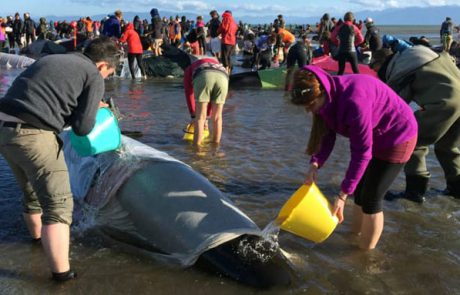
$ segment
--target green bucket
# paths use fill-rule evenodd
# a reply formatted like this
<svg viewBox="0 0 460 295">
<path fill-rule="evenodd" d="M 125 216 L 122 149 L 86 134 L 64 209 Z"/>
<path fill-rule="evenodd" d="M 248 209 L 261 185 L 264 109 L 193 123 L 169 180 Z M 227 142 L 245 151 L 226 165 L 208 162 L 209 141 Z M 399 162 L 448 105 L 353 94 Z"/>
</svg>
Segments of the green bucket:
<svg viewBox="0 0 460 295">
<path fill-rule="evenodd" d="M 107 108 L 100 108 L 96 115 L 96 122 L 94 127 L 89 134 L 82 136 L 78 136 L 72 130 L 70 133 L 70 138 L 72 146 L 77 153 L 82 156 L 90 156 L 109 151 L 115 150 L 119 148 L 121 144 L 121 132 L 116 118 L 112 112 Z"/>
</svg>

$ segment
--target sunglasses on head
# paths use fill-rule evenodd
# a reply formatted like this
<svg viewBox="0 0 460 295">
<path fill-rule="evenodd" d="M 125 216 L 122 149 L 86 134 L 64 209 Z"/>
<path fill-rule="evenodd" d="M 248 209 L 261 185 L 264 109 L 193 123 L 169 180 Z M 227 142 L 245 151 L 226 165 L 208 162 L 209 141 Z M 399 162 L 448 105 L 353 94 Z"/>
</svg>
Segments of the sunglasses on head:
<svg viewBox="0 0 460 295">
<path fill-rule="evenodd" d="M 314 89 L 310 88 L 303 88 L 305 89 L 299 88 L 296 88 L 292 89 L 292 91 L 293 95 L 297 97 L 304 96 L 308 93 L 312 91 Z"/>
</svg>

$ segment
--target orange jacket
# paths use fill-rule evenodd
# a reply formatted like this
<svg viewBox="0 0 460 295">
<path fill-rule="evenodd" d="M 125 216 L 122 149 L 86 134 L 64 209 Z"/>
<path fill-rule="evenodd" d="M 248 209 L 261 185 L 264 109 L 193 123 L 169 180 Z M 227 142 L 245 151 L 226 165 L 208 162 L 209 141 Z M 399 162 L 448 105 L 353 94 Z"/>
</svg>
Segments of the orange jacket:
<svg viewBox="0 0 460 295">
<path fill-rule="evenodd" d="M 91 33 L 93 32 L 93 22 L 94 21 L 90 20 L 85 19 L 84 21 L 86 28 L 86 32 Z"/>
<path fill-rule="evenodd" d="M 279 27 L 278 34 L 283 34 L 283 37 L 282 42 L 286 44 L 287 43 L 294 43 L 295 41 L 295 36 L 289 31 L 285 29 Z"/>
</svg>

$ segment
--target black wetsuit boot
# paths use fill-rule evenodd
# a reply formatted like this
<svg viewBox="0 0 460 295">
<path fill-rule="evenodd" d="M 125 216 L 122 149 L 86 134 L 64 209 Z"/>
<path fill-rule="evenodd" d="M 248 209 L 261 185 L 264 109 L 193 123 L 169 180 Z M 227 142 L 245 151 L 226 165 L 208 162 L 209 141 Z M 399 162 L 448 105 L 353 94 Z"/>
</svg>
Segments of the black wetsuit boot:
<svg viewBox="0 0 460 295">
<path fill-rule="evenodd" d="M 443 192 L 443 194 L 452 196 L 458 199 L 460 199 L 460 179 L 456 179 L 455 181 L 447 181 L 447 187 Z"/>
<path fill-rule="evenodd" d="M 429 178 L 421 176 L 411 175 L 406 175 L 406 188 L 405 192 L 397 193 L 392 192 L 388 192 L 385 196 L 385 200 L 392 201 L 396 199 L 406 199 L 415 202 L 420 203 L 424 203 L 425 199 L 424 195 L 428 189 Z"/>
</svg>

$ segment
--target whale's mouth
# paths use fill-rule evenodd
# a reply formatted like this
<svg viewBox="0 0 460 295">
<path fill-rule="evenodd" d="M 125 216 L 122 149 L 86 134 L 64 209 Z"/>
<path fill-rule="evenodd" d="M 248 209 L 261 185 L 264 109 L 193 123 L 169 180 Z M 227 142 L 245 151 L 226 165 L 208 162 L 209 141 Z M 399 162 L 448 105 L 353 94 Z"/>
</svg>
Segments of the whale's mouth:
<svg viewBox="0 0 460 295">
<path fill-rule="evenodd" d="M 209 250 L 203 253 L 195 264 L 196 267 L 207 272 L 223 275 L 250 286 L 263 289 L 278 286 L 287 286 L 291 284 L 292 271 L 280 251 L 280 247 L 275 248 L 267 244 L 261 237 L 250 235 L 243 235 L 238 238 L 232 240 Z M 241 253 L 241 246 L 248 247 L 248 245 L 257 252 Z"/>
<path fill-rule="evenodd" d="M 279 251 L 279 245 L 277 241 L 260 237 L 250 235 L 246 235 L 241 238 L 235 250 L 236 254 L 240 256 L 243 261 L 247 261 L 248 263 L 255 262 L 265 263 L 272 259 Z"/>
</svg>

